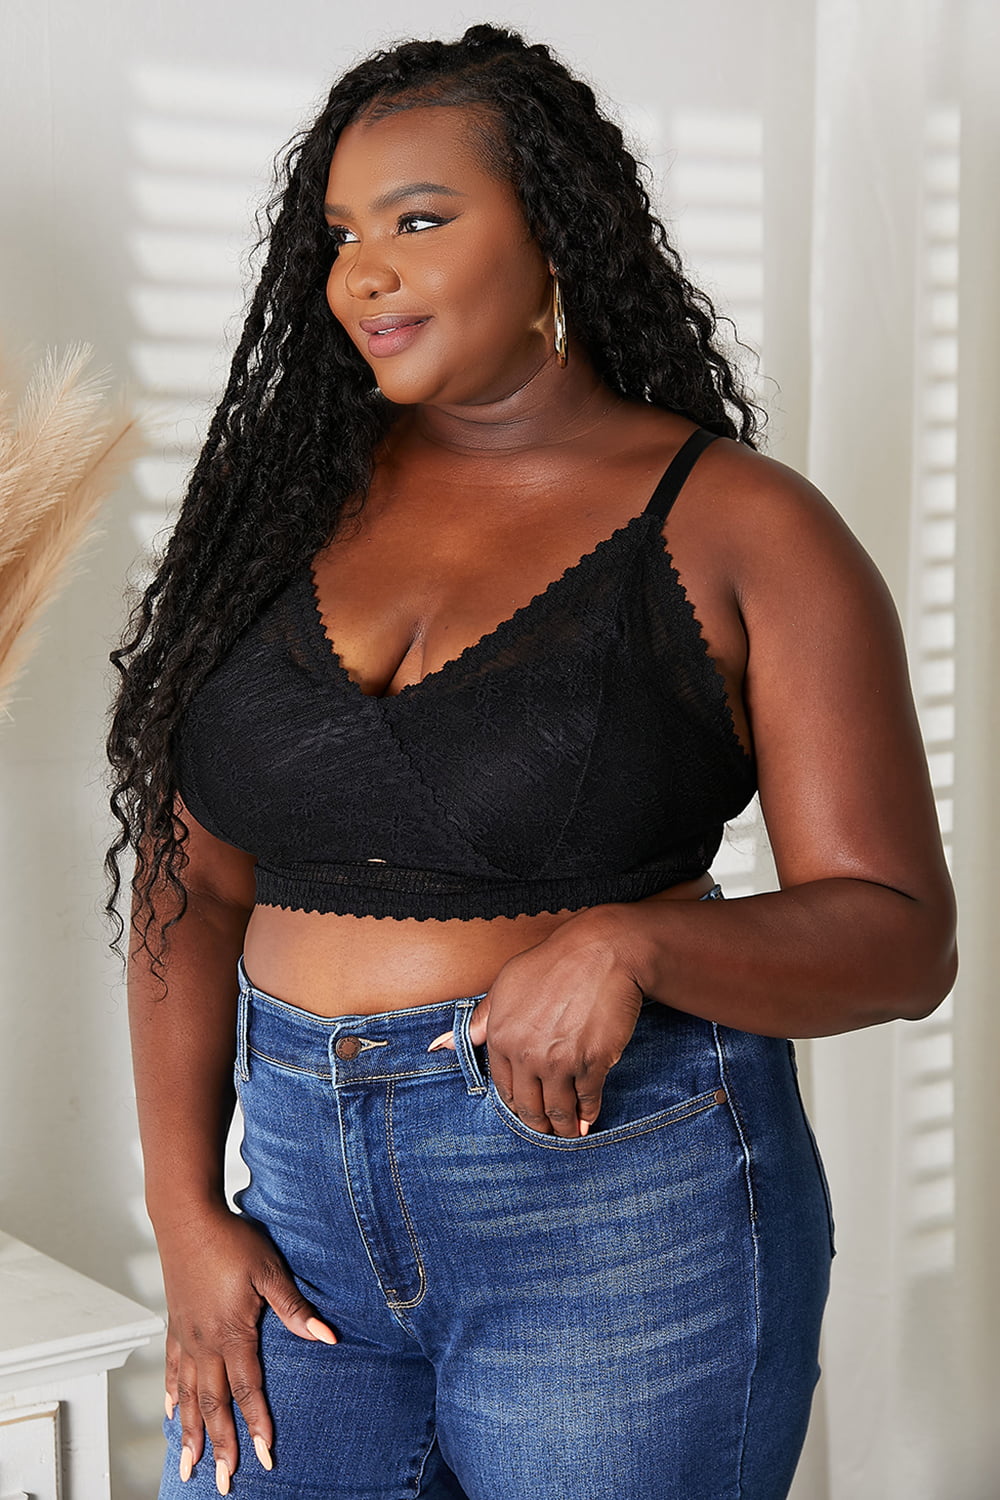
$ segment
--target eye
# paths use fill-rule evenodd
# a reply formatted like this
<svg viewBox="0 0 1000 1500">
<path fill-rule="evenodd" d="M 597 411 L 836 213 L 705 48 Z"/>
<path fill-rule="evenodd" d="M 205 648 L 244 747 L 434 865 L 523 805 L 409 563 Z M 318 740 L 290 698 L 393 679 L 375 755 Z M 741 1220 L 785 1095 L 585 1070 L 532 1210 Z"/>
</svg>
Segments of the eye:
<svg viewBox="0 0 1000 1500">
<path fill-rule="evenodd" d="M 328 225 L 324 226 L 326 235 L 333 244 L 334 248 L 338 248 L 343 244 L 348 242 L 346 238 L 352 232 L 340 225 Z"/>
<path fill-rule="evenodd" d="M 397 221 L 397 232 L 404 234 L 420 233 L 425 228 L 436 227 L 449 223 L 450 219 L 428 213 L 410 213 L 399 217 Z M 333 224 L 324 226 L 325 235 L 332 243 L 336 250 L 343 245 L 357 241 L 358 236 L 342 225 Z"/>
<path fill-rule="evenodd" d="M 433 227 L 439 226 L 451 221 L 436 215 L 430 214 L 411 213 L 400 217 L 398 221 L 398 227 L 400 231 L 410 233 L 420 231 L 412 229 L 407 229 L 403 226 L 418 225 Z"/>
</svg>

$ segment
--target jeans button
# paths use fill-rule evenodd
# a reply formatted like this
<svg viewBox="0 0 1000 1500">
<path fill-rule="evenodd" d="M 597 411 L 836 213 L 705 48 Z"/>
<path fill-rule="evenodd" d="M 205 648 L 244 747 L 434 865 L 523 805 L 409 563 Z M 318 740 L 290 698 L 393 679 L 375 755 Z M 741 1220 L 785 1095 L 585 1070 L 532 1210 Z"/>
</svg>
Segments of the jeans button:
<svg viewBox="0 0 1000 1500">
<path fill-rule="evenodd" d="M 334 1052 L 339 1059 L 350 1060 L 356 1057 L 363 1048 L 360 1039 L 355 1036 L 346 1036 L 337 1040 L 334 1047 Z"/>
</svg>

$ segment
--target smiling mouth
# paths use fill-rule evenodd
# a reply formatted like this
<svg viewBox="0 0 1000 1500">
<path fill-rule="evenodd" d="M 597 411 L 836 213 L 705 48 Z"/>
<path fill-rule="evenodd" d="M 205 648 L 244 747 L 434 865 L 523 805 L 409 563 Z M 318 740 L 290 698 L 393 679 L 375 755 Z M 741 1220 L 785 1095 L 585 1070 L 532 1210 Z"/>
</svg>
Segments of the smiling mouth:
<svg viewBox="0 0 1000 1500">
<path fill-rule="evenodd" d="M 415 341 L 420 329 L 433 319 L 429 316 L 412 318 L 404 314 L 384 315 L 370 319 L 362 319 L 359 326 L 367 339 L 367 355 L 380 360 L 400 354 L 409 349 Z"/>
<path fill-rule="evenodd" d="M 367 336 L 378 338 L 397 333 L 405 329 L 420 326 L 428 320 L 426 317 L 409 322 L 400 324 L 382 329 L 374 330 Z"/>
</svg>

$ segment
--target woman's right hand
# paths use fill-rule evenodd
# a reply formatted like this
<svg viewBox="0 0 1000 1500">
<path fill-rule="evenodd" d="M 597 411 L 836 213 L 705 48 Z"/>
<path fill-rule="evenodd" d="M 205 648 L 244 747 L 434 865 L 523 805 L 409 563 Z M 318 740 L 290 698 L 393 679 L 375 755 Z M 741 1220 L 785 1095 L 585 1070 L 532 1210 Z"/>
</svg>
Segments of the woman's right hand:
<svg viewBox="0 0 1000 1500">
<path fill-rule="evenodd" d="M 263 1230 L 222 1205 L 217 1209 L 192 1215 L 181 1225 L 157 1232 L 168 1306 L 168 1327 L 166 1343 L 166 1403 L 169 1416 L 178 1405 L 182 1432 L 181 1478 L 186 1480 L 203 1453 L 205 1431 L 212 1442 L 218 1492 L 226 1494 L 239 1458 L 233 1403 L 239 1406 L 253 1440 L 258 1460 L 270 1470 L 274 1428 L 263 1391 L 258 1348 L 258 1323 L 266 1303 L 290 1332 L 309 1341 L 337 1342 L 336 1337 L 300 1293 L 279 1251 Z"/>
</svg>

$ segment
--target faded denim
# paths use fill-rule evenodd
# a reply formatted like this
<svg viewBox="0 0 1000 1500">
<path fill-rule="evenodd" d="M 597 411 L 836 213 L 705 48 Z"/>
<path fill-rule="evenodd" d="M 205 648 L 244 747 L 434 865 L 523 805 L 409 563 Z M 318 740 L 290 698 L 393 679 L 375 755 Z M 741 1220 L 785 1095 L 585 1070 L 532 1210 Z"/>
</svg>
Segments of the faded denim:
<svg viewBox="0 0 1000 1500">
<path fill-rule="evenodd" d="M 489 1078 L 487 1050 L 469 1045 L 469 1019 L 480 995 L 378 1014 L 319 1018 L 252 987 L 241 959 L 236 1079 L 245 1121 L 243 1154 L 252 1178 L 238 1206 L 268 1229 L 305 1294 L 339 1334 L 336 1347 L 298 1340 L 267 1309 L 261 1325 L 262 1365 L 275 1424 L 274 1471 L 261 1470 L 237 1411 L 242 1460 L 232 1482 L 233 1497 L 336 1497 L 347 1500 L 784 1500 L 804 1438 L 818 1368 L 817 1348 L 833 1250 L 833 1224 L 825 1176 L 799 1094 L 792 1043 L 725 1028 L 646 999 L 626 1053 L 608 1075 L 600 1114 L 588 1137 L 568 1139 L 534 1132 L 506 1108 Z M 210 1445 L 188 1484 L 178 1481 L 179 1421 L 164 1423 L 169 1443 L 160 1500 L 194 1500 L 216 1494 Z M 426 1052 L 430 1041 L 453 1024 L 458 1051 Z"/>
</svg>

